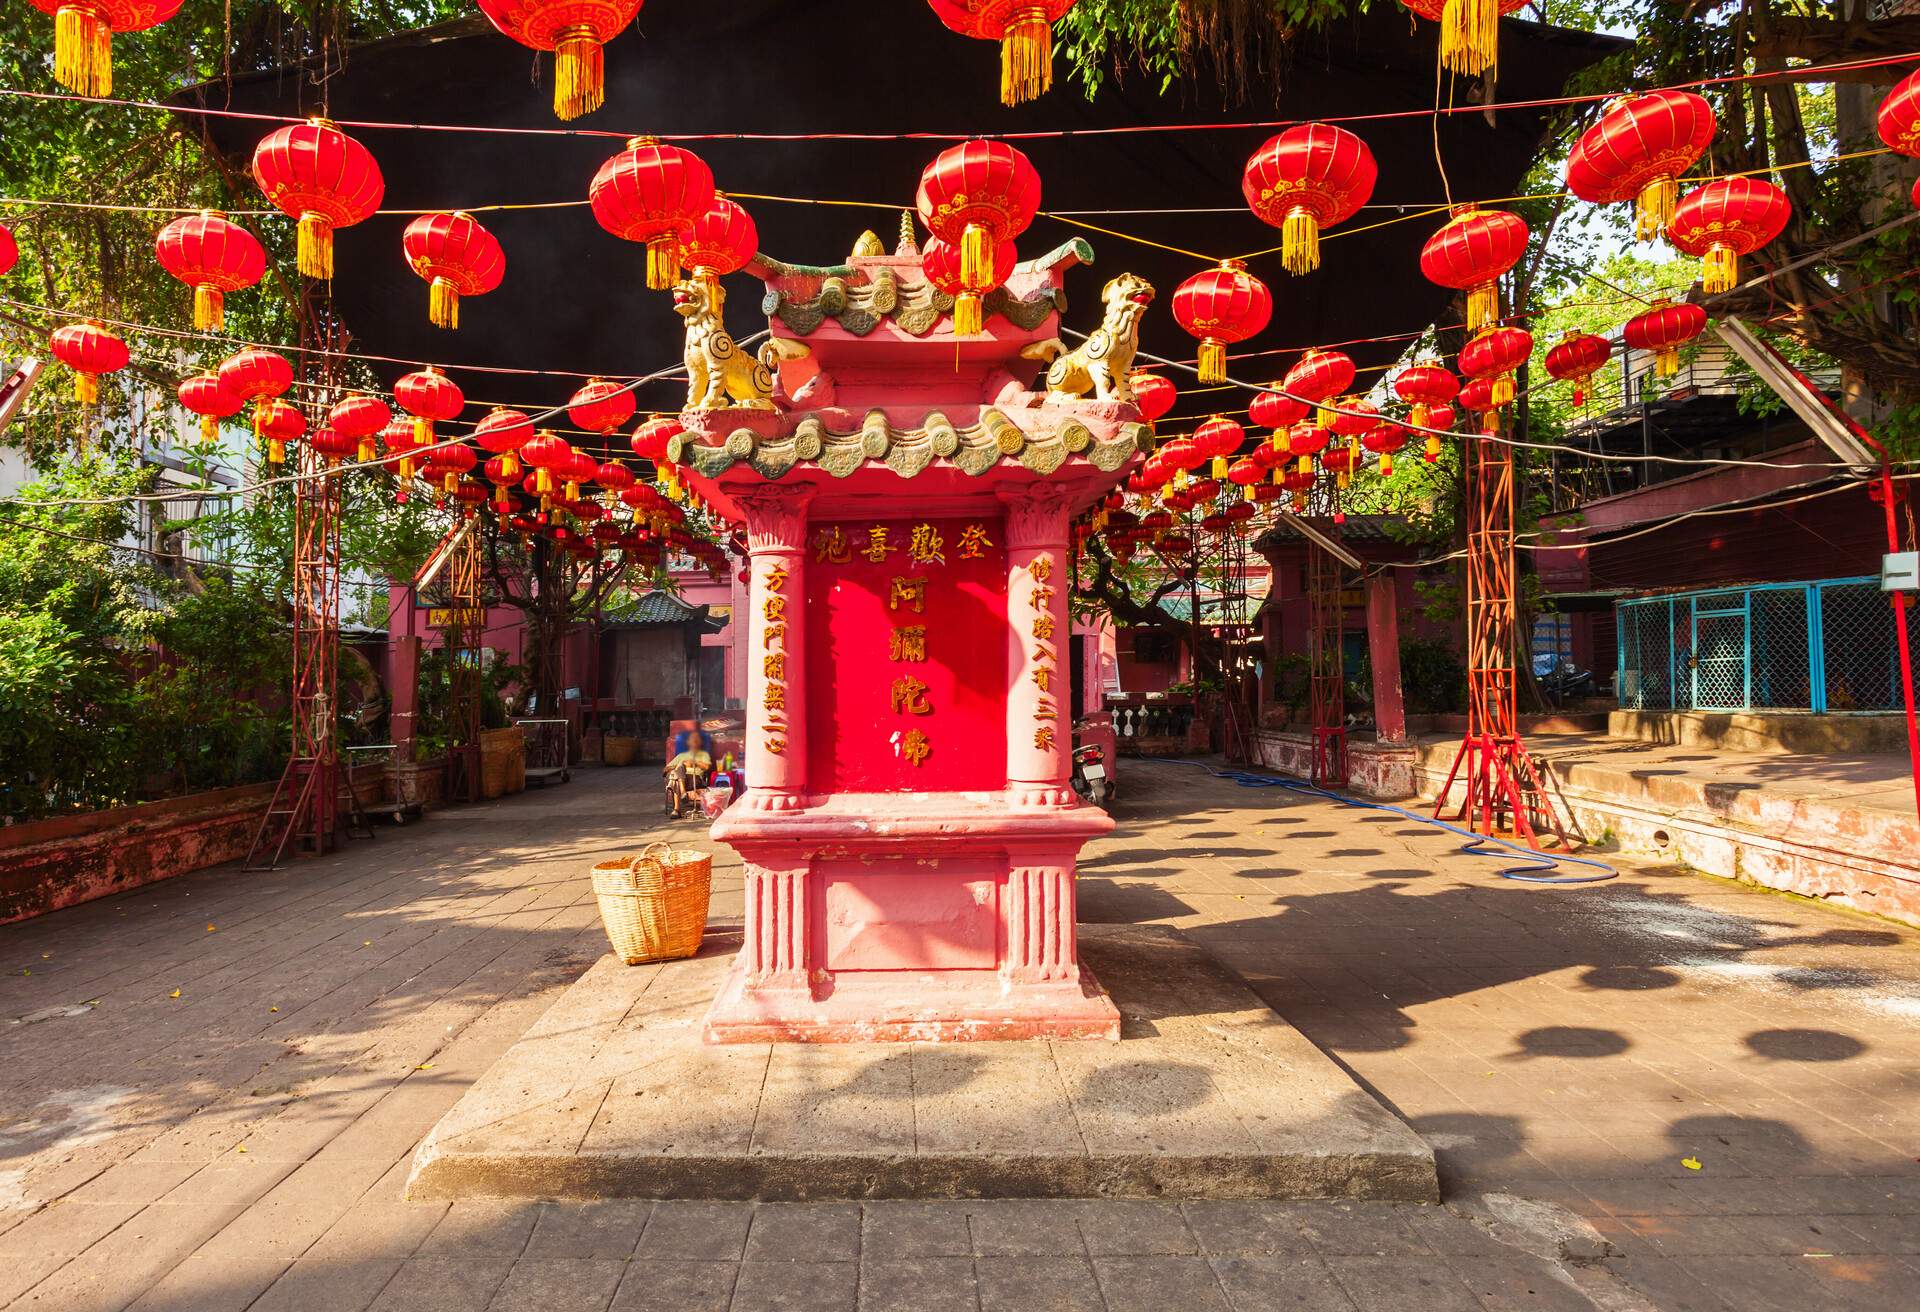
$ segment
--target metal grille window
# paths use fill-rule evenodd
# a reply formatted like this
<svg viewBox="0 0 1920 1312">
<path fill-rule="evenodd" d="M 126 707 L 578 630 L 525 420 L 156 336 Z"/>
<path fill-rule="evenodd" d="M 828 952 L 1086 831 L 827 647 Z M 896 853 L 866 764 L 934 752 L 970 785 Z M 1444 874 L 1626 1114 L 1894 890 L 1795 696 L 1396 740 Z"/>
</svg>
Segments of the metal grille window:
<svg viewBox="0 0 1920 1312">
<path fill-rule="evenodd" d="M 1618 667 L 1616 685 L 1620 707 L 1635 710 L 1807 710 L 1816 712 L 1891 711 L 1902 707 L 1892 598 L 1880 590 L 1877 578 L 1866 577 L 1684 593 L 1617 602 Z M 1920 625 L 1910 625 L 1910 641 L 1920 648 Z"/>
</svg>

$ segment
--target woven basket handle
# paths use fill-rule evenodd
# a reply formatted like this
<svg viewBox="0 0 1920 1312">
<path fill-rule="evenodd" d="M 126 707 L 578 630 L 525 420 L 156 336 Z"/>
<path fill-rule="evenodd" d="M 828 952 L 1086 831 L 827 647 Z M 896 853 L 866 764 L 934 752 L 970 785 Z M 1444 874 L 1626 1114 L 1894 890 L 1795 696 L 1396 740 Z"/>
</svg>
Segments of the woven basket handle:
<svg viewBox="0 0 1920 1312">
<path fill-rule="evenodd" d="M 670 843 L 657 840 L 648 845 L 638 857 L 631 859 L 634 865 L 644 862 L 655 867 L 664 874 L 665 870 L 673 864 L 673 850 Z M 656 855 L 657 848 L 662 855 Z"/>
</svg>

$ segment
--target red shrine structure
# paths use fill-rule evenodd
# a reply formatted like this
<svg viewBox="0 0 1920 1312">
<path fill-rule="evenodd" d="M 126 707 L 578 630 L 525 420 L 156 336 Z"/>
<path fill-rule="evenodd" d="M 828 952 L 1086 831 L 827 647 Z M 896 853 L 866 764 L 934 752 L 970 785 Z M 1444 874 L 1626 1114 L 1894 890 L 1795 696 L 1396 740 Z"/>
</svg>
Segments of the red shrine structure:
<svg viewBox="0 0 1920 1312">
<path fill-rule="evenodd" d="M 693 398 L 667 454 L 704 498 L 745 527 L 748 556 L 747 793 L 714 824 L 711 837 L 740 851 L 746 870 L 745 944 L 705 1023 L 709 1042 L 1009 1039 L 1031 1037 L 1118 1039 L 1119 1013 L 1077 958 L 1075 924 L 1077 852 L 1113 823 L 1070 789 L 1069 653 L 1072 521 L 1115 486 L 1149 439 L 1126 381 L 1137 328 L 1154 289 L 1127 275 L 1108 283 L 1099 344 L 1068 353 L 1058 340 L 1063 274 L 1092 255 L 1081 241 L 1019 266 L 986 300 L 983 332 L 956 336 L 950 296 L 930 282 L 911 234 L 890 254 L 868 233 L 845 265 L 806 268 L 757 259 L 772 336 L 751 358 L 724 333 L 718 288 L 694 279 L 675 287 L 676 308 L 686 317 Z"/>
</svg>

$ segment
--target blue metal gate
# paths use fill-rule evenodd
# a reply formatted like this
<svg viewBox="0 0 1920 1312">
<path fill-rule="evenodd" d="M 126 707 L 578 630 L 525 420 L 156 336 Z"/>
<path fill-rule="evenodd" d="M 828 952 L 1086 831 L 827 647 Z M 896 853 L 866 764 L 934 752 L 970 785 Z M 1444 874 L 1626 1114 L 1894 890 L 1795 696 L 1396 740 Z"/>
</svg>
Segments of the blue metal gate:
<svg viewBox="0 0 1920 1312">
<path fill-rule="evenodd" d="M 1622 709 L 1890 711 L 1902 708 L 1892 596 L 1879 590 L 1877 577 L 1864 577 L 1708 590 L 1621 601 L 1616 604 L 1618 661 L 1616 691 Z M 1920 624 L 1910 623 L 1910 640 L 1920 647 Z"/>
</svg>

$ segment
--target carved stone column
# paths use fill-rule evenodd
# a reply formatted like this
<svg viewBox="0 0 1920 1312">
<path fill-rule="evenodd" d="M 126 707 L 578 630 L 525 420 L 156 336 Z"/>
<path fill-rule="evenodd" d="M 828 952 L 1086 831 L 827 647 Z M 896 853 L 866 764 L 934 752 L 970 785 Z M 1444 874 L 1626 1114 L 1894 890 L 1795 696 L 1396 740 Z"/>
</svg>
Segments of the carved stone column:
<svg viewBox="0 0 1920 1312">
<path fill-rule="evenodd" d="M 1008 607 L 1007 793 L 1013 805 L 1022 807 L 1071 805 L 1070 645 L 1068 598 L 1070 587 L 1068 488 L 1040 483 L 1000 493 L 1007 515 L 1005 528 Z"/>
<path fill-rule="evenodd" d="M 1015 981 L 1029 982 L 1072 979 L 1076 974 L 1075 879 L 1072 856 L 1066 856 L 1057 862 L 1041 860 L 1028 864 L 1017 857 L 1007 877 L 1004 918 L 1007 949 L 1002 972 Z"/>
<path fill-rule="evenodd" d="M 741 803 L 750 809 L 777 811 L 798 809 L 806 805 L 805 623 L 805 559 L 806 509 L 815 492 L 811 485 L 770 485 L 734 494 L 746 517 L 749 568 L 745 704 L 748 789 Z"/>
<path fill-rule="evenodd" d="M 809 862 L 798 855 L 789 862 L 750 861 L 745 867 L 745 933 L 739 964 L 749 988 L 806 990 L 809 981 L 808 944 L 810 929 L 808 886 Z"/>
</svg>

